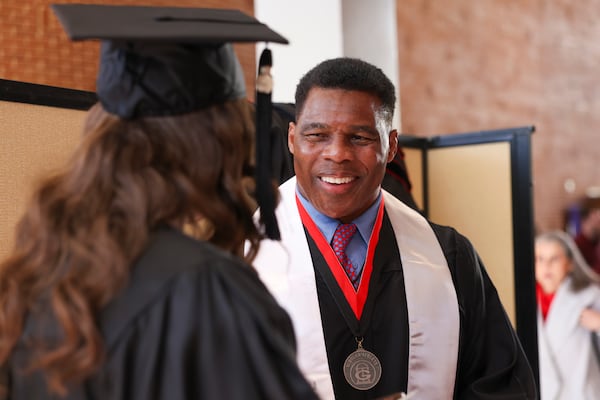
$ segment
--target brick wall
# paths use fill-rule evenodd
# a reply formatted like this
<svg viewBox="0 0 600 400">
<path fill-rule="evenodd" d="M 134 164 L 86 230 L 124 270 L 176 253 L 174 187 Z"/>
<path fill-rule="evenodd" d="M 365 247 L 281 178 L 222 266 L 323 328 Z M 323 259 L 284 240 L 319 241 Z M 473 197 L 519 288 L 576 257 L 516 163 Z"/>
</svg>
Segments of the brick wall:
<svg viewBox="0 0 600 400">
<path fill-rule="evenodd" d="M 596 131 L 600 118 L 600 86 L 597 69 L 600 64 L 600 26 L 596 22 L 600 17 L 600 0 L 584 0 L 577 2 L 566 0 L 504 0 L 435 2 L 427 0 L 398 1 L 398 30 L 402 124 L 404 132 L 421 136 L 525 125 L 536 125 L 533 141 L 534 205 L 536 226 L 542 230 L 562 227 L 562 210 L 589 186 L 600 185 L 600 168 L 596 165 L 600 155 L 600 146 Z M 98 44 L 93 42 L 70 43 L 49 8 L 50 0 L 0 0 L 0 78 L 94 91 Z M 222 7 L 237 8 L 253 14 L 253 0 L 101 0 L 93 3 Z M 254 45 L 236 45 L 236 50 L 245 71 L 250 93 L 255 71 Z M 564 181 L 572 178 L 577 185 L 573 194 L 564 191 Z"/>
<path fill-rule="evenodd" d="M 600 184 L 600 140 L 596 131 L 600 126 L 600 45 L 600 0 L 585 0 L 574 2 L 567 0 L 504 0 L 435 2 L 426 0 L 398 1 L 398 29 L 401 106 L 403 132 L 422 136 L 529 125 L 537 126 L 532 138 L 535 224 L 541 230 L 561 228 L 564 207 L 583 193 L 587 187 Z M 572 195 L 565 191 L 564 182 L 571 177 L 577 183 Z"/>
<path fill-rule="evenodd" d="M 80 0 L 69 1 L 61 0 L 0 0 L 0 78 L 83 90 L 94 91 L 98 59 L 99 43 L 95 41 L 70 42 L 49 6 L 53 3 L 79 3 L 137 5 L 153 5 L 225 8 L 236 8 L 253 16 L 254 10 L 253 0 Z M 253 44 L 234 45 L 245 72 L 249 95 L 253 92 L 252 88 L 255 72 L 255 53 Z"/>
</svg>

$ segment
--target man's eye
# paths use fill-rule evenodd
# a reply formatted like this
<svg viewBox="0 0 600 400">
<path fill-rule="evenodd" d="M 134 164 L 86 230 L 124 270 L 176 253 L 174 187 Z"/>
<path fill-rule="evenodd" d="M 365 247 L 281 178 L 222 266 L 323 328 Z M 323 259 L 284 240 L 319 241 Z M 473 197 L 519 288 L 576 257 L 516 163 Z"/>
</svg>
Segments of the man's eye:
<svg viewBox="0 0 600 400">
<path fill-rule="evenodd" d="M 309 140 L 319 140 L 324 138 L 326 136 L 322 133 L 318 132 L 309 132 L 304 134 L 304 137 Z"/>
<path fill-rule="evenodd" d="M 371 143 L 376 139 L 374 139 L 370 137 L 359 135 L 355 135 L 352 137 L 352 141 L 355 143 L 360 144 L 367 144 Z"/>
</svg>

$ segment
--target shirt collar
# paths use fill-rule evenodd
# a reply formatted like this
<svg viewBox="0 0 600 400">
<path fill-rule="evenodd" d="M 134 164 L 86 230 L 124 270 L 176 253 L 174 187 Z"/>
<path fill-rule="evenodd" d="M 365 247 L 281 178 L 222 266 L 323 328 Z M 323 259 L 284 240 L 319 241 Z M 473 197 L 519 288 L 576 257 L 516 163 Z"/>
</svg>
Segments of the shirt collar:
<svg viewBox="0 0 600 400">
<path fill-rule="evenodd" d="M 339 220 L 327 216 L 318 211 L 300 192 L 296 186 L 296 193 L 301 203 L 311 218 L 315 223 L 329 244 L 331 241 L 335 231 L 340 222 Z M 373 229 L 379 206 L 382 196 L 380 191 L 376 200 L 367 210 L 353 221 L 352 221 L 357 227 L 357 229 L 365 243 L 368 243 Z"/>
</svg>

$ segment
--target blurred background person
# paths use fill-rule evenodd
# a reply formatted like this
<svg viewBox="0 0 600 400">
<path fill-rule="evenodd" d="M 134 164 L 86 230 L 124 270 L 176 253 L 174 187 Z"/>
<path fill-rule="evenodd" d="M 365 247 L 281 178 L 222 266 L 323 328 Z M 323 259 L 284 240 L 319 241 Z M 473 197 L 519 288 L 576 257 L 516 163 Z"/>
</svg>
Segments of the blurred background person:
<svg viewBox="0 0 600 400">
<path fill-rule="evenodd" d="M 597 284 L 600 278 L 585 262 L 573 240 L 566 232 L 553 231 L 537 235 L 535 242 L 535 273 L 537 282 L 539 359 L 540 363 L 540 388 L 541 400 L 596 400 L 600 394 L 600 365 L 596 345 L 600 328 L 600 289 Z"/>
<path fill-rule="evenodd" d="M 580 202 L 579 211 L 579 230 L 575 236 L 575 241 L 578 247 L 588 264 L 598 273 L 600 273 L 600 197 L 591 197 L 587 196 Z"/>
</svg>

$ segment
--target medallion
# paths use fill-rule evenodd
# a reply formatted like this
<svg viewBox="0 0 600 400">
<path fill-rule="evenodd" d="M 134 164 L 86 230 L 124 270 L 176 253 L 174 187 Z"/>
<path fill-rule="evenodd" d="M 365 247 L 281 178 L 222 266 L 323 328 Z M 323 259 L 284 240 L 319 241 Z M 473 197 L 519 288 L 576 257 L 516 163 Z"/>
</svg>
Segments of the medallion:
<svg viewBox="0 0 600 400">
<path fill-rule="evenodd" d="M 374 354 L 362 348 L 360 341 L 357 350 L 350 354 L 346 359 L 343 366 L 345 379 L 354 388 L 360 390 L 368 390 L 374 387 L 381 378 L 382 370 L 380 362 Z"/>
</svg>

